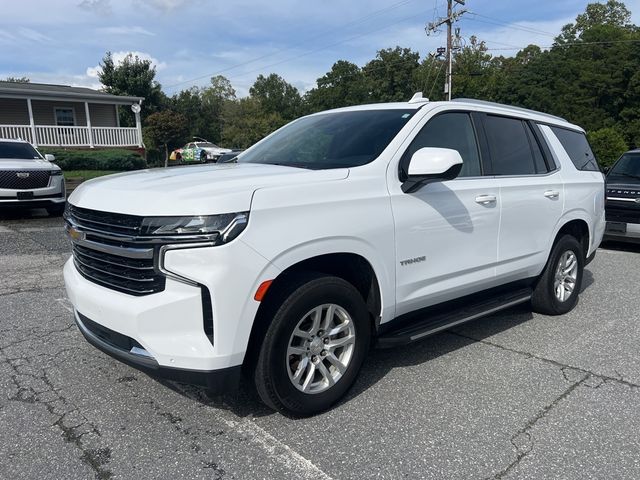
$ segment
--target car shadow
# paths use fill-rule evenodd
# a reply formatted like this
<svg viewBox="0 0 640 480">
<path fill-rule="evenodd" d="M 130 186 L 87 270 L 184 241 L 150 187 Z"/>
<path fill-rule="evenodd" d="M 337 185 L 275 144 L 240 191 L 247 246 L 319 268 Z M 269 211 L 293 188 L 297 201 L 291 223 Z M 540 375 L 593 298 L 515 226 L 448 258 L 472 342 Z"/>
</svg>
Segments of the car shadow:
<svg viewBox="0 0 640 480">
<path fill-rule="evenodd" d="M 22 207 L 18 208 L 14 207 L 8 207 L 0 209 L 0 221 L 7 220 L 22 220 L 34 218 L 46 218 L 50 216 L 47 211 L 43 208 L 35 208 L 31 209 Z"/>
<path fill-rule="evenodd" d="M 460 327 L 442 332 L 415 343 L 392 349 L 372 348 L 354 385 L 347 394 L 334 408 L 354 400 L 370 388 L 382 381 L 395 368 L 408 368 L 434 360 L 526 322 L 534 318 L 529 305 L 527 303 L 475 321 L 473 338 L 460 333 Z M 238 391 L 212 396 L 203 388 L 161 380 L 156 380 L 177 392 L 210 407 L 227 410 L 239 417 L 259 417 L 271 415 L 275 413 L 262 403 L 249 378 L 243 378 Z M 583 290 L 593 283 L 593 276 L 585 271 L 585 285 Z M 296 421 L 296 416 L 290 418 Z"/>
<path fill-rule="evenodd" d="M 600 248 L 607 250 L 628 252 L 633 253 L 640 253 L 640 243 L 623 242 L 613 241 L 606 241 L 601 244 Z"/>
</svg>

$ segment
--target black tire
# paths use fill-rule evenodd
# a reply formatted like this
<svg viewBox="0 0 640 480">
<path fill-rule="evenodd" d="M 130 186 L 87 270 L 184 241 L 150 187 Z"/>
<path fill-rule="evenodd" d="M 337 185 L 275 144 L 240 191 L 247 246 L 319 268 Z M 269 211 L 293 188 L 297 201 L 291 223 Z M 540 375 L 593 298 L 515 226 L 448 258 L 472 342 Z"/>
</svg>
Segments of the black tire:
<svg viewBox="0 0 640 480">
<path fill-rule="evenodd" d="M 204 151 L 200 153 L 200 159 L 201 163 L 207 163 L 207 153 Z"/>
<path fill-rule="evenodd" d="M 575 237 L 568 235 L 564 235 L 557 241 L 552 249 L 549 259 L 543 271 L 536 284 L 531 301 L 533 311 L 547 315 L 562 315 L 572 310 L 577 303 L 582 282 L 585 261 L 585 257 L 581 243 Z M 575 285 L 569 297 L 564 301 L 560 301 L 556 295 L 555 288 L 556 273 L 561 259 L 565 252 L 573 252 L 577 261 L 577 269 Z"/>
<path fill-rule="evenodd" d="M 298 277 L 277 295 L 272 309 L 275 313 L 261 346 L 254 372 L 254 380 L 257 391 L 264 403 L 275 410 L 296 416 L 306 416 L 315 414 L 326 410 L 343 397 L 354 382 L 365 358 L 370 345 L 371 329 L 367 308 L 361 295 L 355 287 L 341 278 L 320 274 L 310 274 L 304 277 Z M 287 349 L 293 331 L 306 314 L 315 308 L 327 304 L 335 304 L 345 310 L 351 318 L 355 329 L 355 341 L 350 360 L 342 376 L 336 380 L 334 385 L 319 393 L 306 393 L 298 389 L 289 377 L 289 359 Z"/>
<path fill-rule="evenodd" d="M 46 207 L 47 213 L 51 216 L 61 216 L 64 212 L 65 206 L 64 202 L 63 204 Z"/>
</svg>

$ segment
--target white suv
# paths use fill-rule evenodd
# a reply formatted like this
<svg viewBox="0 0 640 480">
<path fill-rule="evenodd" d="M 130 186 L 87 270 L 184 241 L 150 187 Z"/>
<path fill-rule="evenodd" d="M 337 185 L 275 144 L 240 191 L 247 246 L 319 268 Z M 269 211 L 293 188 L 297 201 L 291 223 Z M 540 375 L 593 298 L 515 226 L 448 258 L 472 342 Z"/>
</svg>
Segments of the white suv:
<svg viewBox="0 0 640 480">
<path fill-rule="evenodd" d="M 149 373 L 218 390 L 234 387 L 241 372 L 251 376 L 263 401 L 275 409 L 305 416 L 322 410 L 339 400 L 353 383 L 371 345 L 400 346 L 453 326 L 526 301 L 535 311 L 554 316 L 570 311 L 577 303 L 585 264 L 593 257 L 604 233 L 604 182 L 582 129 L 560 118 L 521 109 L 470 100 L 431 103 L 417 94 L 410 102 L 361 106 L 319 113 L 293 121 L 240 155 L 236 163 L 151 170 L 87 181 L 72 193 L 65 216 L 74 251 L 63 272 L 78 327 L 90 343 L 120 360 Z"/>
<path fill-rule="evenodd" d="M 43 157 L 31 144 L 23 140 L 0 139 L 0 207 L 46 208 L 50 215 L 62 215 L 65 206 L 66 196 L 64 179 L 62 170 L 56 165 L 52 163 L 56 158 L 52 155 L 48 154 Z"/>
</svg>

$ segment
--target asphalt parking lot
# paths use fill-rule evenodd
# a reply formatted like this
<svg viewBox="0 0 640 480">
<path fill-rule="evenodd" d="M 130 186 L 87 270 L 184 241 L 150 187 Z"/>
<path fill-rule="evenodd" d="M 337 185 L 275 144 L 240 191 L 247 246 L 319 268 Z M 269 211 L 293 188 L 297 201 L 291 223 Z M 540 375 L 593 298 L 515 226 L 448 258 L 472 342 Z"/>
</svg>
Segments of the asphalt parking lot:
<svg viewBox="0 0 640 480">
<path fill-rule="evenodd" d="M 48 218 L 44 211 L 0 215 L 0 479 L 164 478 L 254 479 L 502 479 L 531 479 L 640 478 L 640 307 L 640 248 L 602 248 L 587 270 L 582 298 L 574 312 L 559 318 L 534 315 L 522 307 L 449 331 L 407 348 L 373 351 L 348 398 L 329 412 L 309 419 L 293 420 L 274 413 L 262 406 L 248 387 L 233 395 L 212 398 L 195 388 L 159 382 L 108 357 L 87 344 L 76 329 L 65 296 L 61 271 L 70 251 L 60 218 Z"/>
</svg>

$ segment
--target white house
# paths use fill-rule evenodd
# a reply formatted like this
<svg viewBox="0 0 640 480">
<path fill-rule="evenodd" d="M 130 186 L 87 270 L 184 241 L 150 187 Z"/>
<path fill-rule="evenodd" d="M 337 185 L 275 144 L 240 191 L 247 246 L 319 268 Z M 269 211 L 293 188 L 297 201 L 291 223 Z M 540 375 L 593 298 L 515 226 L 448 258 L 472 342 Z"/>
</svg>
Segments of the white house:
<svg viewBox="0 0 640 480">
<path fill-rule="evenodd" d="M 24 139 L 38 146 L 78 147 L 143 147 L 141 125 L 139 112 L 143 98 L 113 95 L 87 88 L 47 84 L 6 82 L 0 81 L 0 138 Z M 120 127 L 118 108 L 132 109 L 132 105 L 135 112 L 136 127 Z"/>
</svg>

